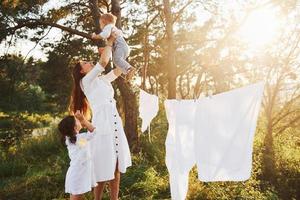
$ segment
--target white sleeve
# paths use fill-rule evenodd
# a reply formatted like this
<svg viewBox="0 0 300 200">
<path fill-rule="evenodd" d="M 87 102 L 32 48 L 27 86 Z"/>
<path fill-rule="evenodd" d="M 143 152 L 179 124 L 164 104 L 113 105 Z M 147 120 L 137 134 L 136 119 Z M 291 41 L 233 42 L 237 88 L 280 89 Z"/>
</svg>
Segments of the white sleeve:
<svg viewBox="0 0 300 200">
<path fill-rule="evenodd" d="M 112 30 L 114 26 L 113 24 L 109 24 L 105 26 L 102 31 L 99 35 L 101 38 L 105 39 L 109 38 L 109 37 L 111 34 Z"/>
<path fill-rule="evenodd" d="M 95 80 L 100 73 L 104 71 L 104 69 L 98 62 L 93 68 L 93 69 L 86 74 L 82 79 L 82 84 L 83 88 L 82 89 L 86 88 L 87 87 L 91 84 L 93 80 Z"/>
<path fill-rule="evenodd" d="M 86 131 L 88 132 L 82 133 L 84 138 L 88 140 L 88 141 L 92 139 L 94 137 L 95 133 L 95 128 L 93 132 Z"/>
<path fill-rule="evenodd" d="M 101 76 L 102 77 L 109 82 L 111 82 L 115 80 L 115 79 L 119 77 L 115 75 L 114 70 L 111 70 L 110 72 L 106 74 Z"/>
</svg>

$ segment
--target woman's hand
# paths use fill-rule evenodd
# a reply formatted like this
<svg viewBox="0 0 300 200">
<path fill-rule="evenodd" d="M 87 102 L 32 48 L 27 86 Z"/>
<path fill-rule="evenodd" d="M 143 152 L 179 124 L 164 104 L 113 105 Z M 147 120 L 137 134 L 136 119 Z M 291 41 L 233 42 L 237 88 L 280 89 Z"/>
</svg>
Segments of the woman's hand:
<svg viewBox="0 0 300 200">
<path fill-rule="evenodd" d="M 117 37 L 117 33 L 116 32 L 112 32 L 110 37 L 108 38 L 106 43 L 107 45 L 112 47 L 114 42 L 115 41 Z"/>
<path fill-rule="evenodd" d="M 91 37 L 93 40 L 98 40 L 102 38 L 100 37 L 98 37 L 100 36 L 95 33 L 93 33 L 92 32 Z"/>
<path fill-rule="evenodd" d="M 100 47 L 99 49 L 98 47 L 98 52 L 101 57 L 102 52 L 103 54 L 104 48 L 105 47 Z"/>
</svg>

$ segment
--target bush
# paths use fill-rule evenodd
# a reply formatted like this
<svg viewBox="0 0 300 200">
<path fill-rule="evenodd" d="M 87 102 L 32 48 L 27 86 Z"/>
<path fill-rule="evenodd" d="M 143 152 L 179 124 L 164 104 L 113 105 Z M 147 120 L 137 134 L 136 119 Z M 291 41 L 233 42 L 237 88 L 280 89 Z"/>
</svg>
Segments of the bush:
<svg viewBox="0 0 300 200">
<path fill-rule="evenodd" d="M 27 170 L 26 162 L 23 160 L 18 160 L 12 159 L 14 160 L 2 160 L 0 166 L 0 178 L 15 177 L 20 176 L 25 174 Z"/>
</svg>

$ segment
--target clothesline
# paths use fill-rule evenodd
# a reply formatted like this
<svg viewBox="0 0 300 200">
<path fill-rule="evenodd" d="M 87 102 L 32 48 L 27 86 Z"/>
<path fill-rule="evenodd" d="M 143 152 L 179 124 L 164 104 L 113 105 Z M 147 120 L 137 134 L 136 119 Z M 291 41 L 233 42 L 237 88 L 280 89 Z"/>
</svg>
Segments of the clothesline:
<svg viewBox="0 0 300 200">
<path fill-rule="evenodd" d="M 236 75 L 255 70 L 256 69 L 248 69 L 250 70 L 245 70 L 238 72 L 229 73 L 225 73 L 225 75 Z M 137 84 L 133 84 L 133 87 L 140 89 L 145 91 L 145 89 L 140 86 L 136 83 Z M 210 90 L 208 91 L 207 92 L 207 96 L 212 96 L 211 90 Z M 137 68 L 136 72 L 138 72 L 142 69 L 144 68 L 142 67 L 138 67 L 140 68 Z M 208 70 L 206 69 L 202 69 L 202 72 L 207 73 L 208 73 Z M 205 76 L 205 88 L 207 88 L 207 81 Z M 194 97 L 193 99 L 195 100 L 199 98 L 199 95 L 198 97 L 194 95 L 193 96 Z M 126 82 L 126 79 L 125 78 L 121 76 L 121 78 L 123 78 Z M 154 94 L 151 95 L 154 95 L 158 96 L 160 95 Z M 148 91 L 146 92 L 150 94 L 152 93 L 149 93 Z M 180 100 L 182 99 L 177 99 Z M 217 68 L 216 66 L 215 68 Z M 186 71 L 188 71 L 187 69 Z"/>
</svg>

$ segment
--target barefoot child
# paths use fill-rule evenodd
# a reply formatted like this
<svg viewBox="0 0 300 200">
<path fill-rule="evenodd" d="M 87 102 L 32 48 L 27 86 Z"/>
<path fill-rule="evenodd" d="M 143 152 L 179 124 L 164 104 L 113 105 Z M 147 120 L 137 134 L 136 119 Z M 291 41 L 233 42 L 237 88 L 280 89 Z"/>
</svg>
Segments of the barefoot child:
<svg viewBox="0 0 300 200">
<path fill-rule="evenodd" d="M 74 116 L 67 116 L 59 123 L 58 128 L 60 133 L 63 140 L 67 146 L 68 152 L 70 159 L 70 165 L 67 172 L 65 182 L 65 192 L 70 194 L 70 199 L 73 200 L 81 199 L 82 195 L 98 185 L 94 179 L 94 172 L 92 167 L 90 150 L 89 146 L 89 142 L 93 137 L 95 128 L 90 122 L 86 120 L 82 113 L 77 111 Z M 83 133 L 79 133 L 83 125 L 88 129 L 88 132 Z"/>
<path fill-rule="evenodd" d="M 130 49 L 129 51 L 129 47 L 124 39 L 122 31 L 115 26 L 116 21 L 116 17 L 113 15 L 108 13 L 106 14 L 102 14 L 100 18 L 100 27 L 103 31 L 97 35 L 97 34 L 93 33 L 92 36 L 93 39 L 105 39 L 109 38 L 112 32 L 116 33 L 117 37 L 114 43 L 113 48 L 112 55 L 114 64 L 121 69 L 122 73 L 126 75 L 127 75 L 127 79 L 130 79 L 133 74 L 135 70 L 134 69 L 126 60 L 126 59 L 129 55 Z"/>
</svg>

